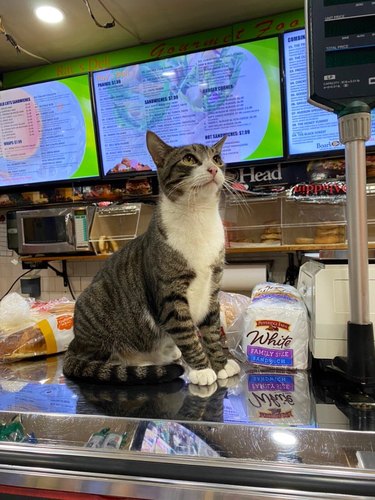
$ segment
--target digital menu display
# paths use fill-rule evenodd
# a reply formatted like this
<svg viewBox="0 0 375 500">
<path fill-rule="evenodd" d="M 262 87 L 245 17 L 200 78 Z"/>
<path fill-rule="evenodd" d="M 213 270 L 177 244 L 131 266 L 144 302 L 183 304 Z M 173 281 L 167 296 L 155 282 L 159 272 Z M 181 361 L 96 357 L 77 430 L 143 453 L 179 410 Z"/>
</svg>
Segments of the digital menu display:
<svg viewBox="0 0 375 500">
<path fill-rule="evenodd" d="M 99 171 L 91 103 L 89 79 L 88 75 L 84 75 L 0 91 L 0 187 L 65 180 L 72 180 L 99 176 Z"/>
<path fill-rule="evenodd" d="M 224 135 L 229 135 L 223 149 L 223 157 L 227 164 L 282 157 L 283 151 L 278 38 L 261 40 L 209 50 L 93 73 L 93 84 L 97 114 L 103 169 L 105 174 L 155 169 L 146 147 L 146 131 L 151 130 L 157 134 L 167 143 L 173 146 L 195 143 L 214 144 Z"/>
<path fill-rule="evenodd" d="M 305 30 L 299 30 L 284 34 L 284 50 L 286 97 L 287 124 L 288 136 L 288 149 L 290 155 L 312 154 L 345 149 L 343 145 L 339 140 L 338 118 L 336 114 L 319 108 L 307 102 L 308 94 L 306 48 Z M 375 145 L 375 110 L 371 112 L 372 124 L 371 138 L 365 145 L 370 146 Z"/>
</svg>

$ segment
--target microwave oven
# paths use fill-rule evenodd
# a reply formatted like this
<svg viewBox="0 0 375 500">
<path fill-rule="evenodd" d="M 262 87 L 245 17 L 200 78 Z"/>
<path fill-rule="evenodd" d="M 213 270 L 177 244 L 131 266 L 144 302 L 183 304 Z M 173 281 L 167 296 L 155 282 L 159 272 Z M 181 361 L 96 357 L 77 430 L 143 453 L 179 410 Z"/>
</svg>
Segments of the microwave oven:
<svg viewBox="0 0 375 500">
<path fill-rule="evenodd" d="M 95 206 L 76 206 L 67 208 L 57 207 L 32 210 L 19 211 L 15 212 L 16 218 L 17 234 L 18 238 L 17 251 L 20 255 L 41 254 L 57 254 L 88 252 L 92 252 L 92 247 L 89 240 L 89 233 L 95 211 Z"/>
</svg>

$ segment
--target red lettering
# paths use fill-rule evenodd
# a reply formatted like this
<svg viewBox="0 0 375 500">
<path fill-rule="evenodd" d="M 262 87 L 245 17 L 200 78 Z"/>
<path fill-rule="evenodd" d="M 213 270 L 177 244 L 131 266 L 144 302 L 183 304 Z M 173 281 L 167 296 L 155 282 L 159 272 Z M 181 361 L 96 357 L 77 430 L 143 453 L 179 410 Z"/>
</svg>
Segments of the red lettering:
<svg viewBox="0 0 375 500">
<path fill-rule="evenodd" d="M 276 30 L 279 31 L 284 29 L 285 25 L 284 23 L 280 23 L 276 26 Z"/>
<path fill-rule="evenodd" d="M 150 53 L 151 58 L 152 57 L 156 57 L 157 58 L 162 56 L 164 52 L 165 48 L 165 43 L 162 43 L 154 47 Z"/>
<path fill-rule="evenodd" d="M 238 30 L 237 31 L 235 35 L 235 39 L 238 40 L 242 38 L 242 34 L 243 34 L 245 30 L 246 29 L 242 28 Z"/>
<path fill-rule="evenodd" d="M 299 21 L 300 20 L 296 19 L 294 20 L 290 23 L 290 27 L 293 28 L 299 26 Z"/>
<path fill-rule="evenodd" d="M 173 47 L 169 47 L 167 50 L 167 54 L 173 54 L 175 51 L 175 47 L 171 46 Z"/>
<path fill-rule="evenodd" d="M 232 41 L 232 38 L 230 34 L 228 34 L 223 38 L 223 42 L 224 44 L 229 43 Z"/>
<path fill-rule="evenodd" d="M 180 45 L 179 50 L 179 52 L 187 52 L 188 50 L 188 44 L 182 44 L 184 45 Z"/>
<path fill-rule="evenodd" d="M 203 44 L 205 46 L 217 46 L 218 44 L 218 40 L 216 39 L 208 39 L 210 40 L 206 40 Z"/>
<path fill-rule="evenodd" d="M 269 31 L 273 23 L 273 21 L 272 19 L 268 19 L 260 22 L 255 25 L 255 28 L 259 28 L 260 29 L 258 34 L 257 37 L 259 37 L 263 35 L 268 31 Z"/>
<path fill-rule="evenodd" d="M 200 41 L 198 40 L 192 43 L 193 47 L 198 48 L 200 47 Z"/>
</svg>

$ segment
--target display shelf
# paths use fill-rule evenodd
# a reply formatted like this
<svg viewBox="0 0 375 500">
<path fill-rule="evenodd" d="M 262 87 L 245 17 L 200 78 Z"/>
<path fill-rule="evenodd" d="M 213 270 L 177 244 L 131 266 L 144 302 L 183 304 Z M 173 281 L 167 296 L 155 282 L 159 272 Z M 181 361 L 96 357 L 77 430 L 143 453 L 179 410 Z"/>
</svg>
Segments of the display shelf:
<svg viewBox="0 0 375 500">
<path fill-rule="evenodd" d="M 242 199 L 227 197 L 222 213 L 225 228 L 228 253 L 281 252 L 286 252 L 302 250 L 342 250 L 347 248 L 346 221 L 346 204 L 344 198 L 330 199 L 291 199 L 285 193 L 274 196 Z M 367 193 L 368 235 L 369 249 L 375 242 L 375 197 L 374 193 Z"/>
<path fill-rule="evenodd" d="M 284 253 L 300 251 L 311 252 L 317 252 L 323 250 L 347 250 L 347 244 L 334 244 L 318 245 L 310 244 L 308 245 L 285 245 L 263 246 L 241 247 L 232 247 L 226 248 L 226 254 L 240 254 L 265 253 L 270 253 L 275 252 L 280 253 Z M 48 262 L 65 260 L 66 261 L 102 261 L 107 259 L 111 255 L 105 254 L 101 255 L 64 255 L 42 256 L 23 256 L 18 259 L 22 262 Z M 375 249 L 375 242 L 371 242 L 368 246 L 369 249 Z"/>
<path fill-rule="evenodd" d="M 110 255 L 97 255 L 93 254 L 89 255 L 85 254 L 86 255 L 54 255 L 32 256 L 22 256 L 19 258 L 20 262 L 35 262 L 33 263 L 41 262 L 64 261 L 101 261 L 107 259 Z"/>
</svg>

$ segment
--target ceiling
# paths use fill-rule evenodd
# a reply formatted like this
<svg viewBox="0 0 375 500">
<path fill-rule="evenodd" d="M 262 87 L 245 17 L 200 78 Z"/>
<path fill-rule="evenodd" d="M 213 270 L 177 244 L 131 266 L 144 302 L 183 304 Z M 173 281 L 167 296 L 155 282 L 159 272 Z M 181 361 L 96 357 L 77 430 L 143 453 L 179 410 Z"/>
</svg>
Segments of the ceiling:
<svg viewBox="0 0 375 500">
<path fill-rule="evenodd" d="M 2 33 L 0 35 L 0 73 L 13 70 L 62 61 L 70 59 L 162 40 L 172 37 L 206 30 L 269 15 L 303 8 L 304 0 L 137 0 L 0 0 L 0 12 Z M 39 21 L 34 14 L 34 8 L 44 4 L 54 5 L 65 13 L 65 20 L 59 24 L 51 25 Z M 113 16 L 117 22 L 114 27 L 108 29 L 97 27 L 88 10 L 87 2 L 99 23 L 104 25 L 111 22 Z M 39 59 L 23 52 L 18 52 L 7 39 L 3 30 L 23 49 L 46 60 Z"/>
</svg>

